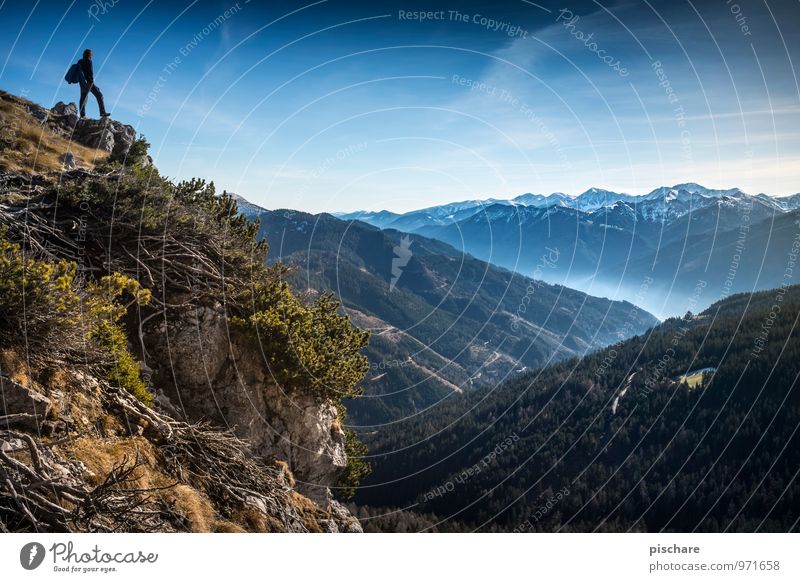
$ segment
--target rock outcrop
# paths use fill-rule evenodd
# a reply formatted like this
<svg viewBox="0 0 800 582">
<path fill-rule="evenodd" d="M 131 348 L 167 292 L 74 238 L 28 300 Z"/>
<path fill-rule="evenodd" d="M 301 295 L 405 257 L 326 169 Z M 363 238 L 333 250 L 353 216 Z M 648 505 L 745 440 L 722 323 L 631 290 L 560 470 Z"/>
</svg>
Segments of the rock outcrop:
<svg viewBox="0 0 800 582">
<path fill-rule="evenodd" d="M 261 354 L 253 343 L 229 326 L 220 304 L 201 308 L 159 324 L 145 333 L 146 365 L 153 371 L 153 384 L 166 389 L 162 397 L 161 405 L 173 409 L 174 413 L 190 421 L 209 421 L 216 425 L 230 428 L 241 438 L 250 443 L 254 451 L 266 459 L 285 461 L 296 479 L 299 491 L 325 507 L 332 503 L 330 487 L 335 486 L 346 467 L 345 435 L 340 423 L 338 410 L 333 403 L 319 400 L 308 394 L 286 394 L 270 377 Z"/>
<path fill-rule="evenodd" d="M 108 153 L 119 159 L 124 159 L 137 136 L 133 126 L 123 124 L 110 118 L 95 119 L 85 118 L 80 120 L 77 107 L 75 103 L 66 104 L 59 101 L 49 112 L 45 118 L 48 125 L 56 131 L 87 147 L 99 149 Z M 37 111 L 35 117 L 39 118 L 41 112 Z"/>
<path fill-rule="evenodd" d="M 5 421 L 10 425 L 31 429 L 36 429 L 47 419 L 51 409 L 51 403 L 50 399 L 36 391 L 29 388 L 10 378 L 0 374 L 0 395 L 2 402 L 2 409 L 5 415 Z"/>
</svg>

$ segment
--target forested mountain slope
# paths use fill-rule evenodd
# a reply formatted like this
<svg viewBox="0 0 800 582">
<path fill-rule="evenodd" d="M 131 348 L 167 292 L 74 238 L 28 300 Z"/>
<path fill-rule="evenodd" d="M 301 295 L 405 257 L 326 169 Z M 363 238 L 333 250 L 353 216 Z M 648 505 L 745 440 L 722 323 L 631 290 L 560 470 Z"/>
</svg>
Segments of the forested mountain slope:
<svg viewBox="0 0 800 582">
<path fill-rule="evenodd" d="M 800 285 L 735 296 L 715 304 L 698 315 L 671 319 L 646 333 L 580 359 L 572 359 L 514 379 L 494 390 L 482 390 L 371 435 L 374 472 L 357 497 L 361 505 L 406 507 L 483 530 L 566 531 L 789 531 L 798 526 L 800 485 L 797 479 L 800 465 L 800 395 L 796 384 L 800 370 L 800 334 L 796 333 L 800 309 Z"/>
</svg>

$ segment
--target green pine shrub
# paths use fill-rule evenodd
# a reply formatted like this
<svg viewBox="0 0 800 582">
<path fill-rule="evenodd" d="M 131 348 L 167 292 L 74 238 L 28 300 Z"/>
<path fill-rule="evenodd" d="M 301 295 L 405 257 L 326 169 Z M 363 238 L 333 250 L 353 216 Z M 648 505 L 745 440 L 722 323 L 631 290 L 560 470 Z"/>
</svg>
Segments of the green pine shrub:
<svg viewBox="0 0 800 582">
<path fill-rule="evenodd" d="M 338 496 L 342 499 L 349 499 L 353 497 L 361 480 L 369 475 L 372 471 L 371 467 L 365 458 L 368 452 L 367 446 L 360 440 L 355 432 L 345 427 L 344 426 L 345 440 L 345 450 L 347 458 L 347 467 L 337 483 L 337 490 Z M 345 423 L 347 415 L 346 408 L 341 404 L 338 405 L 340 422 Z"/>
<path fill-rule="evenodd" d="M 307 390 L 324 399 L 331 399 L 337 402 L 345 398 L 352 398 L 362 394 L 358 384 L 368 370 L 368 360 L 360 351 L 367 345 L 369 334 L 352 326 L 348 317 L 339 314 L 340 303 L 330 294 L 323 295 L 311 304 L 304 304 L 292 291 L 288 283 L 279 279 L 267 279 L 251 286 L 252 313 L 234 318 L 234 322 L 253 334 L 259 343 L 273 378 L 288 391 Z"/>
<path fill-rule="evenodd" d="M 127 348 L 127 336 L 124 326 L 120 321 L 128 308 L 119 301 L 126 296 L 132 297 L 131 303 L 146 305 L 151 299 L 150 291 L 141 288 L 138 282 L 128 277 L 116 273 L 88 284 L 86 297 L 87 315 L 91 322 L 89 336 L 98 343 L 105 357 L 102 364 L 109 382 L 127 390 L 147 406 L 152 406 L 153 398 L 142 379 L 137 361 Z"/>
<path fill-rule="evenodd" d="M 135 280 L 117 273 L 85 284 L 77 277 L 77 266 L 74 262 L 38 260 L 27 256 L 19 246 L 6 240 L 4 230 L 0 230 L 0 345 L 18 345 L 24 341 L 35 358 L 69 359 L 86 361 L 102 370 L 108 381 L 129 391 L 148 406 L 152 404 L 152 397 L 141 378 L 137 362 L 127 347 L 127 336 L 120 320 L 126 312 L 126 306 L 120 300 L 128 295 L 134 303 L 145 304 L 150 301 L 150 291 L 141 288 Z"/>
</svg>

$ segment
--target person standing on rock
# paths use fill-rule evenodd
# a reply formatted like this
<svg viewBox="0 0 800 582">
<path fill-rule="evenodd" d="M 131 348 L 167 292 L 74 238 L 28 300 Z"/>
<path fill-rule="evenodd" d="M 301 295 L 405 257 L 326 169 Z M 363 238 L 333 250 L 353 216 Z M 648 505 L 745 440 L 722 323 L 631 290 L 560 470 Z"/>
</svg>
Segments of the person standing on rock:
<svg viewBox="0 0 800 582">
<path fill-rule="evenodd" d="M 90 49 L 86 49 L 83 53 L 83 57 L 78 63 L 82 72 L 82 79 L 80 82 L 80 119 L 86 118 L 85 107 L 90 92 L 94 95 L 98 103 L 101 118 L 108 117 L 110 114 L 106 112 L 102 93 L 94 83 L 92 60 L 93 53 Z"/>
</svg>

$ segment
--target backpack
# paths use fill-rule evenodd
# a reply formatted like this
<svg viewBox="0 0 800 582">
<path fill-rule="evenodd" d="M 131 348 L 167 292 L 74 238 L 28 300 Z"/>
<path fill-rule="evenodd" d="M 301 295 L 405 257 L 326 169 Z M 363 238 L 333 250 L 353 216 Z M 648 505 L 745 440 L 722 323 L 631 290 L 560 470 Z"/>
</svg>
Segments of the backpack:
<svg viewBox="0 0 800 582">
<path fill-rule="evenodd" d="M 65 81 L 70 84 L 78 83 L 83 80 L 83 73 L 79 64 L 76 63 L 71 65 L 67 72 L 65 76 Z"/>
</svg>

